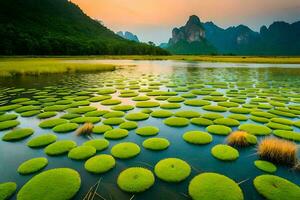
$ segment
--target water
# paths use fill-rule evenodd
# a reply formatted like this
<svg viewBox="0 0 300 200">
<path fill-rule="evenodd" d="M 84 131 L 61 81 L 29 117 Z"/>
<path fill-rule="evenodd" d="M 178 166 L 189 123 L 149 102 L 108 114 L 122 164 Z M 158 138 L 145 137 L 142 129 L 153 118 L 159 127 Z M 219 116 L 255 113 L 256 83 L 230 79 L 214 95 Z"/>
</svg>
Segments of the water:
<svg viewBox="0 0 300 200">
<path fill-rule="evenodd" d="M 178 184 L 163 182 L 157 178 L 153 187 L 143 193 L 135 195 L 135 199 L 147 200 L 160 199 L 186 199 L 188 185 L 191 179 L 196 175 L 203 172 L 214 172 L 226 175 L 237 182 L 246 181 L 240 184 L 246 200 L 263 199 L 256 191 L 252 182 L 255 177 L 264 173 L 255 167 L 253 163 L 257 158 L 255 146 L 239 150 L 241 156 L 234 162 L 222 162 L 211 156 L 210 150 L 214 145 L 225 142 L 226 137 L 213 135 L 213 142 L 207 145 L 198 146 L 189 144 L 182 139 L 182 135 L 188 130 L 200 130 L 205 131 L 205 127 L 196 126 L 191 124 L 183 128 L 172 128 L 163 124 L 163 120 L 150 117 L 147 121 L 138 122 L 139 126 L 154 125 L 160 129 L 158 136 L 166 138 L 172 143 L 167 150 L 158 152 L 149 151 L 142 147 L 142 143 L 146 138 L 136 135 L 134 130 L 130 131 L 129 136 L 124 139 L 110 142 L 109 148 L 101 153 L 109 154 L 112 146 L 120 142 L 129 141 L 137 143 L 141 148 L 141 152 L 137 157 L 127 160 L 117 160 L 117 164 L 114 169 L 102 175 L 94 175 L 87 172 L 84 168 L 84 162 L 68 159 L 66 155 L 57 157 L 50 157 L 45 154 L 42 149 L 31 149 L 25 145 L 30 138 L 15 142 L 6 142 L 0 141 L 0 182 L 15 181 L 20 189 L 33 175 L 21 176 L 16 171 L 20 163 L 31 158 L 43 156 L 48 158 L 49 164 L 44 170 L 61 167 L 70 167 L 81 173 L 82 185 L 80 190 L 74 199 L 82 199 L 92 185 L 102 178 L 101 184 L 98 193 L 107 199 L 130 199 L 132 195 L 121 191 L 117 186 L 116 181 L 119 173 L 128 167 L 139 166 L 153 170 L 154 165 L 163 158 L 175 157 L 187 161 L 193 168 L 191 175 L 184 181 Z M 7 89 L 19 88 L 32 89 L 44 91 L 46 87 L 51 86 L 57 90 L 61 89 L 73 91 L 84 91 L 88 88 L 98 88 L 115 86 L 113 81 L 122 78 L 126 83 L 130 81 L 137 81 L 141 84 L 150 80 L 164 80 L 164 85 L 160 86 L 160 90 L 168 90 L 166 84 L 173 82 L 183 87 L 187 84 L 192 84 L 198 81 L 210 87 L 212 82 L 232 83 L 232 89 L 236 89 L 236 83 L 243 83 L 239 89 L 250 86 L 266 89 L 274 88 L 274 94 L 292 94 L 297 101 L 289 103 L 299 105 L 300 91 L 300 65 L 265 64 L 207 63 L 176 61 L 145 61 L 111 60 L 102 61 L 96 60 L 82 60 L 73 62 L 96 62 L 120 64 L 124 65 L 114 72 L 52 75 L 48 76 L 7 78 L 0 80 L 1 95 L 1 101 L 4 105 L 10 99 L 24 96 L 33 97 L 25 92 L 7 93 Z M 30 127 L 36 130 L 34 136 L 53 131 L 42 129 L 38 127 L 40 120 L 35 117 L 25 118 L 17 118 L 21 123 L 20 127 Z M 300 173 L 280 165 L 275 175 L 285 178 L 299 185 L 300 181 Z M 83 137 L 78 137 L 73 133 L 57 134 L 59 139 L 72 139 L 79 145 L 88 140 Z M 209 112 L 199 108 L 186 106 L 182 103 L 181 110 L 194 110 L 204 113 Z M 136 104 L 129 98 L 120 98 L 124 104 Z M 103 109 L 109 109 L 95 102 L 90 105 Z M 226 89 L 219 88 L 216 90 L 224 93 Z M 256 123 L 249 120 L 241 123 Z M 102 135 L 95 135 L 95 138 L 102 138 Z M 299 128 L 294 127 L 295 131 L 300 132 Z M 136 108 L 131 113 L 142 109 Z M 114 94 L 113 98 L 117 98 L 118 94 Z M 224 117 L 230 114 L 226 111 Z M 198 98 L 205 97 L 199 94 Z M 7 131 L 2 131 L 1 136 Z M 57 117 L 64 113 L 60 113 Z"/>
</svg>

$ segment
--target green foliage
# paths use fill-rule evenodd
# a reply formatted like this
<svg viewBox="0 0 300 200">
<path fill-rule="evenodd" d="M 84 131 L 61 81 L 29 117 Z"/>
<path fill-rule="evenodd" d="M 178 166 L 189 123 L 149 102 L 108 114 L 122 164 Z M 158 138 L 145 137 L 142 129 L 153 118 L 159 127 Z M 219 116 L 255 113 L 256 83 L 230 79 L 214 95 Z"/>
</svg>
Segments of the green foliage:
<svg viewBox="0 0 300 200">
<path fill-rule="evenodd" d="M 17 126 L 21 123 L 20 122 L 16 120 L 10 120 L 6 121 L 0 122 L 0 131 L 16 127 Z"/>
<path fill-rule="evenodd" d="M 123 143 L 119 143 L 112 147 L 111 152 L 112 155 L 117 158 L 124 159 L 128 159 L 137 156 L 140 152 L 140 148 L 137 144 L 130 142 L 125 142 Z"/>
<path fill-rule="evenodd" d="M 66 123 L 62 124 L 55 126 L 52 130 L 57 133 L 66 133 L 71 132 L 77 129 L 80 126 L 76 123 Z"/>
<path fill-rule="evenodd" d="M 25 175 L 34 173 L 44 168 L 48 165 L 48 161 L 47 158 L 41 157 L 37 158 L 34 158 L 26 161 L 21 164 L 17 169 L 18 173 Z"/>
<path fill-rule="evenodd" d="M 18 128 L 20 129 L 16 129 L 5 134 L 2 138 L 3 141 L 15 141 L 23 139 L 27 137 L 28 137 L 34 133 L 34 130 L 30 128 Z"/>
<path fill-rule="evenodd" d="M 14 114 L 3 114 L 5 115 L 1 115 L 0 118 L 0 122 L 11 120 L 14 120 L 18 118 L 18 115 Z"/>
<path fill-rule="evenodd" d="M 292 131 L 282 130 L 274 130 L 273 133 L 275 136 L 289 140 L 294 140 L 292 141 L 300 142 L 300 133 Z"/>
<path fill-rule="evenodd" d="M 164 124 L 165 124 L 169 126 L 177 127 L 181 127 L 188 126 L 189 124 L 189 120 L 185 118 L 177 117 L 169 117 L 171 118 L 166 118 L 168 119 L 164 120 Z"/>
<path fill-rule="evenodd" d="M 128 130 L 124 129 L 114 129 L 107 131 L 104 133 L 104 137 L 107 139 L 111 139 L 115 140 L 120 139 L 127 137 L 129 133 Z"/>
<path fill-rule="evenodd" d="M 163 103 L 165 104 L 161 104 L 160 107 L 160 108 L 165 109 L 176 109 L 181 108 L 181 105 L 178 103 Z"/>
<path fill-rule="evenodd" d="M 92 157 L 85 162 L 84 166 L 87 171 L 95 174 L 99 174 L 104 173 L 110 170 L 115 167 L 116 163 L 115 159 L 110 155 L 102 154 L 103 155 L 99 155 Z"/>
<path fill-rule="evenodd" d="M 211 143 L 213 139 L 213 137 L 209 134 L 207 132 L 197 131 L 188 131 L 190 132 L 186 132 L 183 136 L 183 139 L 187 142 L 193 144 L 201 145 Z"/>
<path fill-rule="evenodd" d="M 0 199 L 3 200 L 8 200 L 15 192 L 17 188 L 17 184 L 13 182 L 7 182 L 5 183 L 0 183 Z"/>
<path fill-rule="evenodd" d="M 87 141 L 83 143 L 83 145 L 90 146 L 94 147 L 96 150 L 97 151 L 101 151 L 107 148 L 108 148 L 109 144 L 109 141 L 105 139 L 94 139 Z"/>
<path fill-rule="evenodd" d="M 29 147 L 33 148 L 37 148 L 46 146 L 56 141 L 57 140 L 57 136 L 53 134 L 49 134 L 51 133 L 47 134 L 40 135 L 30 140 L 27 144 Z"/>
<path fill-rule="evenodd" d="M 152 126 L 146 126 L 144 127 L 139 128 L 135 131 L 136 133 L 137 134 L 143 136 L 153 136 L 158 134 L 159 130 L 159 128 Z"/>
<path fill-rule="evenodd" d="M 219 144 L 219 145 L 214 146 L 211 150 L 212 155 L 216 158 L 220 160 L 226 161 L 230 161 L 235 160 L 239 157 L 239 151 L 234 148 L 230 146 L 226 145 Z"/>
<path fill-rule="evenodd" d="M 81 180 L 80 176 L 78 172 L 72 169 L 66 168 L 55 168 L 57 169 L 52 169 L 41 173 L 35 176 L 28 181 L 21 189 L 18 193 L 17 198 L 19 200 L 27 200 L 40 199 L 41 197 L 45 200 L 63 200 L 72 199 L 80 188 L 81 184 Z"/>
<path fill-rule="evenodd" d="M 56 126 L 61 124 L 68 123 L 68 120 L 64 119 L 57 118 L 55 119 L 50 119 L 43 121 L 39 124 L 39 127 L 46 129 L 47 128 L 52 128 Z"/>
<path fill-rule="evenodd" d="M 105 133 L 105 132 L 113 129 L 111 126 L 107 125 L 97 125 L 99 126 L 94 126 L 94 127 L 92 131 L 92 132 L 96 134 L 101 134 Z"/>
<path fill-rule="evenodd" d="M 265 172 L 271 173 L 275 173 L 277 170 L 276 164 L 275 166 L 273 163 L 266 161 L 260 160 L 256 160 L 254 163 L 255 166 L 259 169 Z"/>
<path fill-rule="evenodd" d="M 292 131 L 293 129 L 291 126 L 278 123 L 272 122 L 268 122 L 270 123 L 266 124 L 266 126 L 272 129 L 276 129 L 283 130 Z"/>
<path fill-rule="evenodd" d="M 140 112 L 138 113 L 130 113 L 125 116 L 125 119 L 132 121 L 140 121 L 145 120 L 149 118 L 149 114 L 144 113 Z"/>
<path fill-rule="evenodd" d="M 99 117 L 80 117 L 72 119 L 71 118 L 70 122 L 75 123 L 82 124 L 87 123 L 89 122 L 94 124 L 100 122 L 101 120 L 101 118 Z"/>
<path fill-rule="evenodd" d="M 182 110 L 184 111 L 179 111 L 175 113 L 176 118 L 177 117 L 190 118 L 195 118 L 200 117 L 200 113 L 196 111 L 188 110 Z"/>
<path fill-rule="evenodd" d="M 136 107 L 141 108 L 151 108 L 160 106 L 160 103 L 155 101 L 141 101 L 143 102 L 138 102 L 136 103 Z"/>
<path fill-rule="evenodd" d="M 219 135 L 227 135 L 231 133 L 232 131 L 232 129 L 230 127 L 222 125 L 211 125 L 206 128 L 206 129 L 209 133 Z"/>
<path fill-rule="evenodd" d="M 136 129 L 138 127 L 138 123 L 137 123 L 133 121 L 125 121 L 127 122 L 123 122 L 123 123 L 119 125 L 119 128 L 129 130 Z"/>
<path fill-rule="evenodd" d="M 154 184 L 155 180 L 155 178 L 153 174 L 150 170 L 144 168 L 136 167 L 132 167 L 122 171 L 118 177 L 117 182 L 118 185 L 123 191 L 133 193 L 138 193 L 143 192 L 148 189 Z"/>
<path fill-rule="evenodd" d="M 146 139 L 143 143 L 144 144 L 142 144 L 144 148 L 155 151 L 158 151 L 166 149 L 169 147 L 170 143 L 167 139 L 163 138 L 148 138 L 150 139 Z"/>
<path fill-rule="evenodd" d="M 277 176 L 271 175 L 262 175 L 257 177 L 256 177 L 253 182 L 256 189 L 261 195 L 267 199 L 272 200 L 293 199 L 298 199 L 300 195 L 300 187 L 293 183 L 283 178 Z"/>
<path fill-rule="evenodd" d="M 68 154 L 68 158 L 70 158 L 76 160 L 84 160 L 92 156 L 96 153 L 96 148 L 92 146 L 84 145 L 83 146 L 79 146 L 74 148 L 70 150 Z"/>
<path fill-rule="evenodd" d="M 245 131 L 251 134 L 258 135 L 267 135 L 271 134 L 272 130 L 266 126 L 257 124 L 243 124 L 239 126 L 239 130 Z"/>
<path fill-rule="evenodd" d="M 57 141 L 47 146 L 44 151 L 45 151 L 46 154 L 51 156 L 55 156 L 67 153 L 68 152 L 72 149 L 76 147 L 77 146 L 76 142 L 75 142 L 71 140 L 59 140 L 61 141 Z"/>
<path fill-rule="evenodd" d="M 222 199 L 223 200 L 243 200 L 244 198 L 243 193 L 241 189 L 238 184 L 231 179 L 223 175 L 215 173 L 203 173 L 199 175 L 198 175 L 192 179 L 190 183 L 188 188 L 189 194 L 193 200 L 218 200 Z"/>
<path fill-rule="evenodd" d="M 219 125 L 223 125 L 231 127 L 238 126 L 240 125 L 240 122 L 237 120 L 229 118 L 220 118 L 215 120 L 214 119 L 214 123 Z"/>
<path fill-rule="evenodd" d="M 125 120 L 121 118 L 111 118 L 103 120 L 103 124 L 108 125 L 114 126 L 115 125 L 119 125 L 124 122 L 125 122 Z"/>
<path fill-rule="evenodd" d="M 199 99 L 190 99 L 192 100 L 188 100 L 184 101 L 184 104 L 187 105 L 191 106 L 200 107 L 212 104 L 208 101 Z"/>
<path fill-rule="evenodd" d="M 173 113 L 167 110 L 156 110 L 152 112 L 151 115 L 152 117 L 159 118 L 167 118 L 172 116 L 173 114 Z"/>
<path fill-rule="evenodd" d="M 180 182 L 184 180 L 189 176 L 191 172 L 191 168 L 189 164 L 186 162 L 180 159 L 176 158 L 168 158 L 166 159 L 160 160 L 155 166 L 154 171 L 156 175 L 157 176 L 161 179 L 167 182 Z"/>
</svg>

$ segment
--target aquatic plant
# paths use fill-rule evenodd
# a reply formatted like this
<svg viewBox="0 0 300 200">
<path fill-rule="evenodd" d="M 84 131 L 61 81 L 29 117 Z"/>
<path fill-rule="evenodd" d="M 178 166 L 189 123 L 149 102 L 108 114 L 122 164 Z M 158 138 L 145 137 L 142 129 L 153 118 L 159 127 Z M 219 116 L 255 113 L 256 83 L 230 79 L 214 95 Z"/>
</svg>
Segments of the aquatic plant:
<svg viewBox="0 0 300 200">
<path fill-rule="evenodd" d="M 96 148 L 92 146 L 84 145 L 83 146 L 79 146 L 74 148 L 70 150 L 68 154 L 68 158 L 70 158 L 76 160 L 84 160 L 94 155 L 95 153 L 96 155 Z"/>
<path fill-rule="evenodd" d="M 123 122 L 123 123 L 119 125 L 119 128 L 129 130 L 136 129 L 138 127 L 138 123 L 133 121 L 125 121 L 127 122 Z"/>
<path fill-rule="evenodd" d="M 240 124 L 241 123 L 237 120 L 229 118 L 218 118 L 220 119 L 216 119 L 212 122 L 214 122 L 214 124 L 221 125 L 229 126 L 230 127 L 239 126 Z"/>
<path fill-rule="evenodd" d="M 192 124 L 200 126 L 207 126 L 212 125 L 214 124 L 212 120 L 204 118 L 192 118 L 191 121 Z"/>
<path fill-rule="evenodd" d="M 249 118 L 245 115 L 241 114 L 232 114 L 227 117 L 233 119 L 240 121 L 247 121 L 248 119 Z"/>
<path fill-rule="evenodd" d="M 135 131 L 136 133 L 137 134 L 143 136 L 150 136 L 157 135 L 159 131 L 159 128 L 152 126 L 146 126 L 144 127 L 139 128 Z"/>
<path fill-rule="evenodd" d="M 43 112 L 37 115 L 37 118 L 42 119 L 50 118 L 56 116 L 57 114 L 58 113 L 51 111 L 47 111 L 49 112 Z"/>
<path fill-rule="evenodd" d="M 107 125 L 97 125 L 93 127 L 92 132 L 96 134 L 101 134 L 105 133 L 105 132 L 113 129 L 111 126 Z"/>
<path fill-rule="evenodd" d="M 56 141 L 57 140 L 57 136 L 53 134 L 49 133 L 50 134 L 43 134 L 38 136 L 34 138 L 29 141 L 28 140 L 27 146 L 31 147 L 32 148 L 37 148 L 46 146 Z"/>
<path fill-rule="evenodd" d="M 264 198 L 272 200 L 293 199 L 298 199 L 300 195 L 300 187 L 293 183 L 283 178 L 277 176 L 271 175 L 263 175 L 256 177 L 253 182 L 256 189 Z"/>
<path fill-rule="evenodd" d="M 236 160 L 239 156 L 239 151 L 232 147 L 227 145 L 220 144 L 215 146 L 211 149 L 211 154 L 216 158 L 223 161 L 231 161 Z"/>
<path fill-rule="evenodd" d="M 16 114 L 4 114 L 0 116 L 0 122 L 12 120 L 14 120 L 18 118 L 18 115 Z"/>
<path fill-rule="evenodd" d="M 9 132 L 5 134 L 2 138 L 3 141 L 15 141 L 24 139 L 24 138 L 28 137 L 34 133 L 34 130 L 30 128 L 19 128 L 21 129 L 17 129 Z"/>
<path fill-rule="evenodd" d="M 61 124 L 68 123 L 68 120 L 64 119 L 56 118 L 54 119 L 50 119 L 42 121 L 39 125 L 39 127 L 46 129 L 55 127 L 56 126 Z"/>
<path fill-rule="evenodd" d="M 170 111 L 166 110 L 156 110 L 152 112 L 151 111 L 151 116 L 157 118 L 167 118 L 172 116 L 174 114 Z"/>
<path fill-rule="evenodd" d="M 293 129 L 291 126 L 278 123 L 274 122 L 270 122 L 267 124 L 265 125 L 272 129 L 276 129 L 283 130 L 292 131 Z"/>
<path fill-rule="evenodd" d="M 115 167 L 116 163 L 115 159 L 110 155 L 105 154 L 101 154 L 90 158 L 85 162 L 84 166 L 87 171 L 95 174 L 99 174 L 104 173 L 110 170 Z"/>
<path fill-rule="evenodd" d="M 5 130 L 16 127 L 17 126 L 21 123 L 20 122 L 16 120 L 10 120 L 6 121 L 0 122 L 0 131 Z"/>
<path fill-rule="evenodd" d="M 76 123 L 65 123 L 58 125 L 53 128 L 52 130 L 57 133 L 66 133 L 71 132 L 77 129 L 80 126 Z"/>
<path fill-rule="evenodd" d="M 125 116 L 125 120 L 126 119 L 130 121 L 140 121 L 148 119 L 150 115 L 145 113 L 139 112 L 137 113 L 130 113 Z"/>
<path fill-rule="evenodd" d="M 105 139 L 94 139 L 87 141 L 82 144 L 83 145 L 89 146 L 93 146 L 96 150 L 97 151 L 101 151 L 109 147 L 109 141 Z"/>
<path fill-rule="evenodd" d="M 210 134 L 223 135 L 230 135 L 228 134 L 232 132 L 232 129 L 229 127 L 222 125 L 211 125 L 206 128 L 207 132 L 212 133 Z"/>
<path fill-rule="evenodd" d="M 191 181 L 188 188 L 189 194 L 193 200 L 221 200 L 219 199 L 226 200 L 243 200 L 244 198 L 243 192 L 237 183 L 231 179 L 223 175 L 215 173 L 202 173 L 202 174 L 195 176 Z"/>
<path fill-rule="evenodd" d="M 200 145 L 207 144 L 212 142 L 213 138 L 209 133 L 201 131 L 189 131 L 185 133 L 184 132 L 183 139 L 187 142 L 193 144 Z"/>
<path fill-rule="evenodd" d="M 132 193 L 138 193 L 146 191 L 148 189 L 154 184 L 155 180 L 153 173 L 149 170 L 145 168 L 137 167 L 131 167 L 121 172 L 118 177 L 117 182 L 117 183 L 121 190 Z"/>
<path fill-rule="evenodd" d="M 164 103 L 160 105 L 160 108 L 165 109 L 177 109 L 181 108 L 181 105 L 178 103 Z"/>
<path fill-rule="evenodd" d="M 295 143 L 288 141 L 280 139 L 272 138 L 265 138 L 259 143 L 257 151 L 258 154 L 261 159 L 276 163 L 290 165 L 288 166 L 292 166 L 296 163 L 297 159 L 297 146 Z"/>
<path fill-rule="evenodd" d="M 208 119 L 213 120 L 221 118 L 224 118 L 224 116 L 218 113 L 205 113 L 201 116 L 204 118 Z"/>
<path fill-rule="evenodd" d="M 17 184 L 13 182 L 6 182 L 4 183 L 0 183 L 0 199 L 4 200 L 8 200 L 11 196 L 12 197 L 15 192 L 17 188 Z"/>
<path fill-rule="evenodd" d="M 160 160 L 155 166 L 154 171 L 157 177 L 167 182 L 180 182 L 184 180 L 189 176 L 191 172 L 191 168 L 189 164 L 183 160 L 176 158 L 165 158 L 167 159 Z"/>
<path fill-rule="evenodd" d="M 99 117 L 79 117 L 77 118 L 71 119 L 70 122 L 80 124 L 89 123 L 93 123 L 93 124 L 97 123 L 101 121 L 101 118 Z"/>
<path fill-rule="evenodd" d="M 245 147 L 256 144 L 257 143 L 257 139 L 255 135 L 248 134 L 247 132 L 243 131 L 234 131 L 228 136 L 226 140 L 228 145 L 235 147 Z"/>
<path fill-rule="evenodd" d="M 110 111 L 112 112 L 108 112 L 103 115 L 103 117 L 107 119 L 108 118 L 114 118 L 123 117 L 125 114 L 125 112 L 121 111 Z"/>
<path fill-rule="evenodd" d="M 177 127 L 181 127 L 188 126 L 190 121 L 188 119 L 180 117 L 172 117 L 168 118 L 164 120 L 164 124 L 169 125 L 167 126 Z"/>
<path fill-rule="evenodd" d="M 148 108 L 159 107 L 160 105 L 160 103 L 155 101 L 140 101 L 142 102 L 137 102 L 136 105 L 136 107 L 141 108 Z"/>
<path fill-rule="evenodd" d="M 104 137 L 107 139 L 111 139 L 115 140 L 120 139 L 127 137 L 129 133 L 128 130 L 124 129 L 114 129 L 107 131 L 104 133 Z"/>
<path fill-rule="evenodd" d="M 270 120 L 269 119 L 264 117 L 250 116 L 250 119 L 255 122 L 264 123 L 268 123 Z"/>
<path fill-rule="evenodd" d="M 184 111 L 179 111 L 174 114 L 176 117 L 191 118 L 195 118 L 200 117 L 200 113 L 196 111 L 190 110 L 182 110 Z"/>
<path fill-rule="evenodd" d="M 207 106 L 203 106 L 202 109 L 209 111 L 220 112 L 226 112 L 227 110 L 227 108 L 222 106 L 210 105 L 205 105 Z"/>
<path fill-rule="evenodd" d="M 254 165 L 259 169 L 265 172 L 271 173 L 275 173 L 277 170 L 276 164 L 275 166 L 273 163 L 267 161 L 261 160 L 256 160 L 255 162 L 254 160 Z"/>
<path fill-rule="evenodd" d="M 140 147 L 136 144 L 132 142 L 125 142 L 117 144 L 116 145 L 112 147 L 111 152 L 112 155 L 117 158 L 122 159 L 128 159 L 137 156 L 140 152 Z"/>
<path fill-rule="evenodd" d="M 116 125 L 120 125 L 121 123 L 125 122 L 125 120 L 121 118 L 110 118 L 103 120 L 103 124 L 112 126 Z"/>
<path fill-rule="evenodd" d="M 289 140 L 294 140 L 292 141 L 300 142 L 300 133 L 292 131 L 282 130 L 274 130 L 273 132 L 273 136 L 274 134 L 275 136 Z"/>
<path fill-rule="evenodd" d="M 145 140 L 144 140 L 142 144 L 144 148 L 155 151 L 158 151 L 167 149 L 169 147 L 170 143 L 167 139 L 163 138 L 150 138 Z"/>
<path fill-rule="evenodd" d="M 51 156 L 55 156 L 67 153 L 68 152 L 72 149 L 76 147 L 77 146 L 76 142 L 75 142 L 71 140 L 59 140 L 61 141 L 57 141 L 47 146 L 44 150 L 46 154 Z"/>
<path fill-rule="evenodd" d="M 44 200 L 54 200 L 52 199 L 61 200 L 72 199 L 80 188 L 81 184 L 81 180 L 80 176 L 78 172 L 72 169 L 66 168 L 57 168 L 55 169 L 47 170 L 35 176 L 28 181 L 20 190 L 17 195 L 17 200 L 25 200 L 40 199 L 42 196 Z"/>
<path fill-rule="evenodd" d="M 38 171 L 39 171 L 44 168 L 48 165 L 48 161 L 47 158 L 41 157 L 37 158 L 33 158 L 24 162 L 19 166 L 17 170 L 19 174 L 25 175 L 34 173 Z"/>
<path fill-rule="evenodd" d="M 245 131 L 251 134 L 260 136 L 263 135 L 267 135 L 271 134 L 272 130 L 268 127 L 263 125 L 255 124 L 243 124 L 238 127 L 239 130 Z"/>
</svg>

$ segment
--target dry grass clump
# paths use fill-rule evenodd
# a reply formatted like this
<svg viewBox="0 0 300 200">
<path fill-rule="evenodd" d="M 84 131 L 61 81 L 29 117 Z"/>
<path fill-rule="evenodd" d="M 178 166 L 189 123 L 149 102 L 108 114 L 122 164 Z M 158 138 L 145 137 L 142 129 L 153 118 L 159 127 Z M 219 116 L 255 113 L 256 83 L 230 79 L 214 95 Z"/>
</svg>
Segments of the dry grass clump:
<svg viewBox="0 0 300 200">
<path fill-rule="evenodd" d="M 259 143 L 258 150 L 258 155 L 259 155 L 261 159 L 270 161 L 275 163 L 288 165 L 290 166 L 294 166 L 297 162 L 297 145 L 293 142 L 275 138 L 267 138 L 263 140 Z"/>
<path fill-rule="evenodd" d="M 248 133 L 244 131 L 234 131 L 236 132 L 232 132 L 227 138 L 227 144 L 234 147 L 245 147 L 249 146 L 253 144 L 256 144 L 257 140 L 255 136 Z"/>
<path fill-rule="evenodd" d="M 88 122 L 89 123 L 86 123 L 77 130 L 76 133 L 77 136 L 86 135 L 90 135 L 92 133 L 94 126 L 93 124 Z"/>
</svg>

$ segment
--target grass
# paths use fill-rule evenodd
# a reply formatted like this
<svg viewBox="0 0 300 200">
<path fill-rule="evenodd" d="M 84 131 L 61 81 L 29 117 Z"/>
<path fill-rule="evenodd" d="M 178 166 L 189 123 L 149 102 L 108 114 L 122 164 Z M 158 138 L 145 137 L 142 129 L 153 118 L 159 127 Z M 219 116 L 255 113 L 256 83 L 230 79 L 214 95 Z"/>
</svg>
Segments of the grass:
<svg viewBox="0 0 300 200">
<path fill-rule="evenodd" d="M 47 158 L 41 157 L 37 158 L 35 158 L 28 160 L 24 162 L 19 166 L 17 170 L 19 174 L 25 175 L 34 173 L 44 168 L 48 165 L 48 161 Z"/>
<path fill-rule="evenodd" d="M 294 166 L 296 164 L 297 160 L 297 146 L 295 143 L 288 141 L 280 139 L 272 138 L 264 138 L 260 143 L 258 147 L 258 155 L 259 155 L 261 159 L 276 163 L 283 164 L 290 166 Z"/>
<path fill-rule="evenodd" d="M 184 180 L 189 176 L 191 172 L 191 168 L 189 164 L 183 160 L 176 158 L 165 158 L 167 159 L 160 160 L 155 166 L 154 171 L 157 177 L 167 182 L 180 182 Z"/>
<path fill-rule="evenodd" d="M 246 133 L 248 132 L 242 131 L 234 131 L 236 132 L 232 132 L 227 138 L 227 144 L 234 147 L 246 147 L 257 143 L 257 140 L 256 136 Z"/>
<path fill-rule="evenodd" d="M 253 182 L 256 189 L 265 199 L 276 200 L 289 199 L 299 199 L 300 193 L 300 187 L 286 179 L 277 176 L 271 175 L 262 175 L 257 177 L 256 177 Z"/>
<path fill-rule="evenodd" d="M 144 168 L 138 167 L 131 167 L 121 172 L 119 176 L 118 175 L 117 183 L 121 190 L 132 193 L 140 193 L 145 191 L 151 187 L 154 183 L 155 182 L 155 178 L 153 174 L 150 170 Z"/>
<path fill-rule="evenodd" d="M 50 200 L 57 199 L 55 200 L 71 199 L 77 193 L 80 188 L 81 184 L 81 180 L 80 176 L 78 172 L 72 169 L 66 168 L 55 168 L 57 169 L 52 169 L 41 173 L 37 175 L 32 178 L 22 187 L 17 196 L 17 200 L 25 200 L 40 199 L 41 197 L 45 200 Z"/>
<path fill-rule="evenodd" d="M 199 175 L 198 175 L 192 179 L 190 183 L 188 188 L 189 194 L 193 200 L 218 200 L 220 199 L 225 200 L 243 200 L 244 198 L 243 193 L 241 189 L 237 183 L 231 179 L 223 175 L 215 173 L 203 173 Z"/>
<path fill-rule="evenodd" d="M 115 167 L 116 163 L 115 159 L 110 155 L 102 154 L 103 155 L 98 155 L 91 158 L 86 161 L 84 165 L 85 169 L 89 172 L 96 174 L 101 174 L 106 172 L 110 170 Z"/>
<path fill-rule="evenodd" d="M 6 183 L 1 183 L 0 186 L 0 199 L 3 200 L 10 199 L 10 198 L 15 192 L 17 188 L 17 184 L 13 182 L 4 182 Z"/>
<path fill-rule="evenodd" d="M 93 131 L 94 125 L 92 123 L 88 122 L 86 123 L 84 123 L 84 125 L 77 129 L 76 134 L 77 136 L 86 135 L 90 135 Z"/>
<path fill-rule="evenodd" d="M 0 76 L 4 77 L 17 76 L 27 75 L 31 75 L 35 76 L 43 74 L 53 74 L 70 73 L 83 72 L 104 71 L 112 71 L 116 69 L 116 66 L 107 64 L 95 64 L 79 62 L 74 62 L 67 59 L 55 58 L 0 58 Z"/>
</svg>

